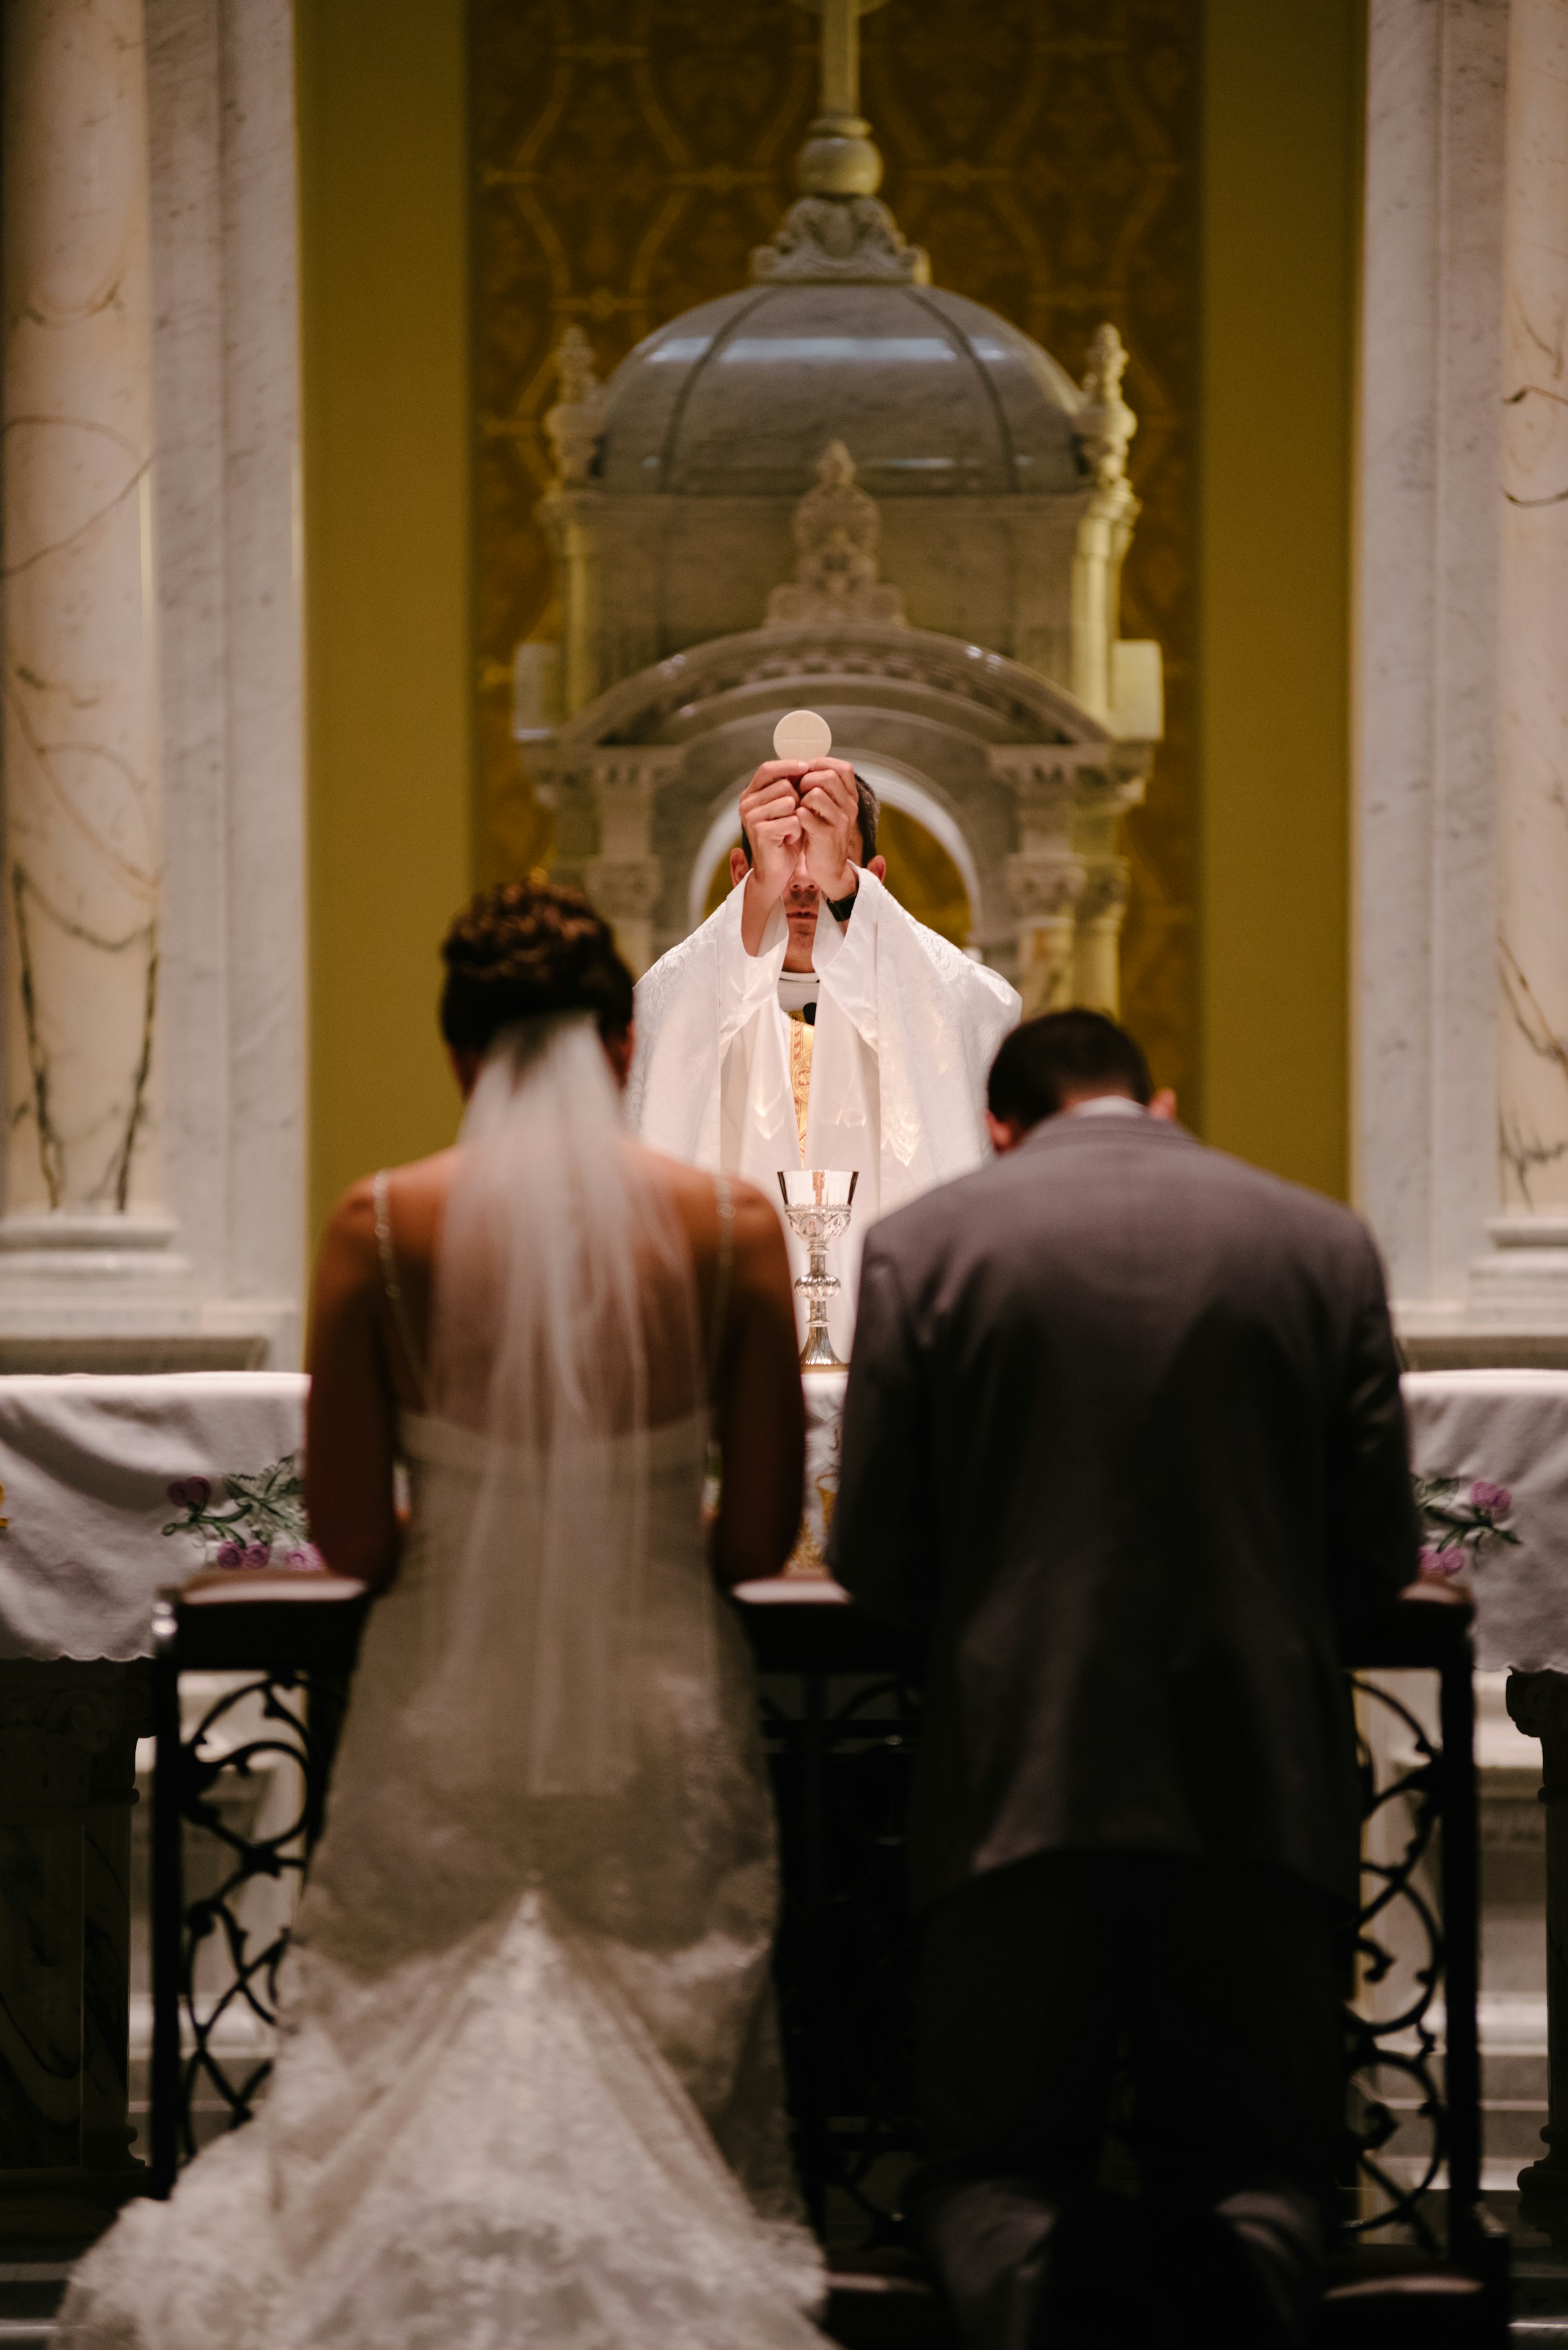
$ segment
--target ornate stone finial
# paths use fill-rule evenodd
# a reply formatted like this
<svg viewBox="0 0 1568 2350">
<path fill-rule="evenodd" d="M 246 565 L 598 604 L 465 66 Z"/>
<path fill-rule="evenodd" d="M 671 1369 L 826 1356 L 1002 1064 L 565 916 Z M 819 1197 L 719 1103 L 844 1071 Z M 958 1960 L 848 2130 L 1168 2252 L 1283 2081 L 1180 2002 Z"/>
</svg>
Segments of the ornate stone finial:
<svg viewBox="0 0 1568 2350">
<path fill-rule="evenodd" d="M 580 486 L 590 481 L 603 425 L 604 388 L 598 382 L 591 343 L 584 328 L 574 321 L 566 328 L 555 358 L 562 397 L 545 415 L 544 427 L 554 454 L 558 482 L 564 487 Z"/>
<path fill-rule="evenodd" d="M 1125 484 L 1127 449 L 1137 428 L 1137 418 L 1121 395 L 1121 383 L 1129 358 L 1116 326 L 1105 322 L 1096 332 L 1089 347 L 1089 364 L 1082 383 L 1084 401 L 1075 420 L 1075 433 L 1085 466 L 1098 489 L 1110 490 Z"/>
<path fill-rule="evenodd" d="M 884 0 L 795 0 L 822 16 L 820 111 L 797 158 L 797 178 L 803 192 L 769 244 L 753 249 L 750 271 L 753 281 L 875 282 L 923 285 L 929 282 L 929 257 L 905 241 L 887 206 L 875 198 L 882 176 L 882 159 L 870 136 L 870 125 L 859 114 L 858 20 Z"/>
<path fill-rule="evenodd" d="M 816 462 L 817 486 L 806 493 L 796 506 L 793 526 L 797 556 L 795 580 L 774 588 L 769 598 L 766 624 L 774 626 L 834 619 L 901 625 L 905 622 L 903 597 L 896 587 L 879 582 L 877 547 L 881 525 L 875 501 L 856 484 L 854 462 L 843 442 L 834 441 Z"/>
</svg>

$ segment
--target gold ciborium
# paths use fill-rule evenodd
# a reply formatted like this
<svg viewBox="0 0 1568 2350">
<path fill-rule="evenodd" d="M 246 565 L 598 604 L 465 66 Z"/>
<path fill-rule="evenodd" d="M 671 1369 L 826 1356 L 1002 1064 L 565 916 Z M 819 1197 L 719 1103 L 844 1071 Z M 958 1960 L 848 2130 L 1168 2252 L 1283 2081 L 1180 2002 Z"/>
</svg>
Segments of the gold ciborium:
<svg viewBox="0 0 1568 2350">
<path fill-rule="evenodd" d="M 847 1230 L 858 1176 L 857 1170 L 804 1170 L 778 1171 L 786 1221 L 809 1251 L 809 1273 L 794 1280 L 794 1288 L 808 1303 L 808 1327 L 799 1360 L 803 1369 L 834 1369 L 845 1367 L 833 1349 L 827 1326 L 828 1304 L 842 1284 L 826 1270 L 826 1253 L 828 1244 Z"/>
</svg>

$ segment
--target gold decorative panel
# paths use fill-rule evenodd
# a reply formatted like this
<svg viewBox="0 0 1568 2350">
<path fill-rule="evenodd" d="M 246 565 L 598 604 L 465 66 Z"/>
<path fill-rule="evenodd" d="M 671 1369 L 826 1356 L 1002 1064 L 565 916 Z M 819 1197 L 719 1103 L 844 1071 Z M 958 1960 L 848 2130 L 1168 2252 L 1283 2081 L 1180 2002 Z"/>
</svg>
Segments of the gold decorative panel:
<svg viewBox="0 0 1568 2350">
<path fill-rule="evenodd" d="M 1167 727 L 1146 806 L 1126 821 L 1133 884 L 1122 951 L 1124 1015 L 1148 1048 L 1159 1081 L 1189 1086 L 1194 1041 L 1193 462 L 1197 364 L 1196 156 L 1199 0 L 893 0 L 862 23 L 862 102 L 888 165 L 883 191 L 907 236 L 929 249 L 934 283 L 988 304 L 1033 336 L 1076 375 L 1098 321 L 1114 320 L 1132 355 L 1124 390 L 1140 421 L 1128 468 L 1143 506 L 1123 586 L 1123 634 L 1158 638 L 1166 656 Z M 591 338 L 602 378 L 640 338 L 691 307 L 744 286 L 751 247 L 769 236 L 794 192 L 793 159 L 815 105 L 817 17 L 784 0 L 471 0 L 474 201 L 479 864 L 489 877 L 536 864 L 548 847 L 549 823 L 522 783 L 511 730 L 511 659 L 518 641 L 556 633 L 548 551 L 532 511 L 549 477 L 540 420 L 556 395 L 550 357 L 566 322 L 578 320 Z"/>
</svg>

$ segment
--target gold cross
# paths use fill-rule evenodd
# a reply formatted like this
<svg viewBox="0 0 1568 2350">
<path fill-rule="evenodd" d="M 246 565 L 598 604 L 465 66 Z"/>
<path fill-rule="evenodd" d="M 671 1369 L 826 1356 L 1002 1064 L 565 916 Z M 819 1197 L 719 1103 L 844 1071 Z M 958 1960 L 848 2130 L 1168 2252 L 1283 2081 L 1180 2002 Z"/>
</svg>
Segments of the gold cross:
<svg viewBox="0 0 1568 2350">
<path fill-rule="evenodd" d="M 884 4 L 884 0 L 796 0 L 798 4 L 822 16 L 820 106 L 823 116 L 859 117 L 859 57 L 858 19 Z"/>
</svg>

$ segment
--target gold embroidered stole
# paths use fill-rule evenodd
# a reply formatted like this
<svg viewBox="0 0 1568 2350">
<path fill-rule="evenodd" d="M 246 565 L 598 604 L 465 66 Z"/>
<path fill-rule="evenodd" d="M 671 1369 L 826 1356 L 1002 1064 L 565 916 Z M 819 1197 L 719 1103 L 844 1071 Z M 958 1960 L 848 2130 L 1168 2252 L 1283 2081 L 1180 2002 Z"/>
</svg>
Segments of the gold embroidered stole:
<svg viewBox="0 0 1568 2350">
<path fill-rule="evenodd" d="M 805 1021 L 803 1012 L 787 1014 L 789 1027 L 789 1073 L 803 1166 L 805 1165 L 814 1036 L 814 1027 Z"/>
</svg>

